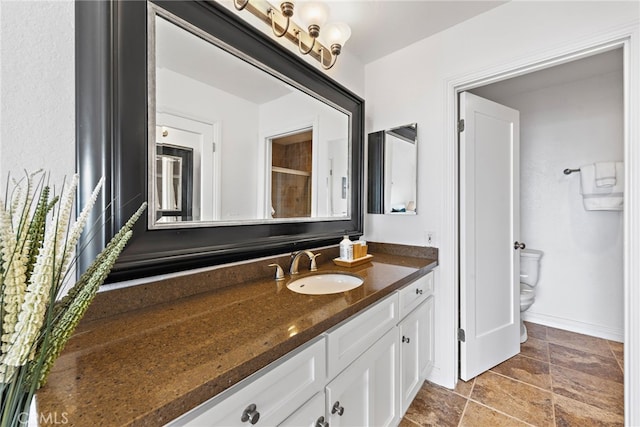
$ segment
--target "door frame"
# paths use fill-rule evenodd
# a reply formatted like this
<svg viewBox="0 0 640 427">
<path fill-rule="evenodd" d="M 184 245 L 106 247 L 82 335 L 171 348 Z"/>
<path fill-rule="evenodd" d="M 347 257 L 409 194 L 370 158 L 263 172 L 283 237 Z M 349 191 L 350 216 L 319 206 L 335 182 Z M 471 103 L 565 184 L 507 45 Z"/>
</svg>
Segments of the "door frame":
<svg viewBox="0 0 640 427">
<path fill-rule="evenodd" d="M 453 388 L 457 382 L 459 349 L 457 340 L 459 299 L 459 172 L 458 163 L 459 159 L 457 126 L 458 116 L 458 93 L 466 90 L 515 77 L 621 47 L 623 51 L 624 119 L 624 136 L 625 176 L 626 187 L 624 218 L 624 313 L 625 340 L 624 353 L 625 423 L 632 425 L 640 424 L 640 408 L 632 403 L 640 401 L 640 364 L 631 364 L 632 360 L 640 360 L 640 285 L 640 264 L 631 262 L 640 258 L 640 90 L 639 86 L 640 66 L 640 32 L 636 24 L 617 28 L 595 36 L 590 36 L 565 46 L 527 55 L 507 63 L 462 76 L 455 76 L 445 81 L 445 136 L 447 142 L 444 152 L 443 191 L 445 195 L 443 206 L 443 236 L 440 251 L 440 263 L 450 267 L 441 269 L 441 281 L 451 285 L 443 287 L 443 300 L 449 303 L 451 317 L 446 321 L 450 328 L 444 343 L 447 359 L 441 362 L 441 376 L 437 382 Z"/>
<path fill-rule="evenodd" d="M 202 217 L 204 209 L 204 189 L 205 183 L 203 179 L 203 155 L 205 151 L 211 150 L 213 171 L 210 183 L 213 190 L 211 209 L 211 221 L 219 220 L 221 211 L 221 157 L 222 143 L 220 120 L 213 120 L 187 114 L 159 104 L 156 115 L 156 126 L 167 126 L 187 132 L 199 133 L 203 136 L 201 151 L 198 161 L 200 170 L 200 184 L 193 189 L 200 193 L 200 211 Z M 148 188 L 149 194 L 154 195 L 154 189 L 152 179 L 155 173 L 154 166 L 149 172 L 149 179 Z M 149 149 L 149 164 L 155 165 L 155 150 Z M 149 224 L 154 224 L 153 209 L 148 209 Z M 162 228 L 162 225 L 157 225 L 151 228 Z M 155 203 L 152 196 L 152 203 Z"/>
<path fill-rule="evenodd" d="M 258 189 L 257 200 L 257 212 L 258 218 L 265 219 L 270 218 L 271 212 L 271 175 L 272 159 L 271 146 L 272 140 L 308 130 L 312 130 L 312 161 L 311 184 L 312 189 L 317 188 L 318 182 L 318 158 L 319 154 L 318 149 L 320 139 L 319 132 L 319 119 L 316 115 L 306 119 L 302 119 L 293 123 L 283 125 L 260 131 L 258 138 L 258 169 L 257 176 L 264 178 L 264 185 Z M 312 191 L 311 208 L 311 218 L 317 216 L 317 191 Z"/>
</svg>

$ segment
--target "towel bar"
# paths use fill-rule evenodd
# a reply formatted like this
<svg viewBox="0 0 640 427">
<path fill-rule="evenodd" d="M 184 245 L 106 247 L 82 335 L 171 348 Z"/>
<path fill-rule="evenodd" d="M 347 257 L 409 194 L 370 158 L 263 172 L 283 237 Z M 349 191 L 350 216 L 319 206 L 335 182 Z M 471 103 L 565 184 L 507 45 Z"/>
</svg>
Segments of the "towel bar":
<svg viewBox="0 0 640 427">
<path fill-rule="evenodd" d="M 576 172 L 580 172 L 580 169 L 574 169 L 566 168 L 568 169 L 564 169 L 563 173 L 566 175 L 570 175 L 572 173 Z"/>
</svg>

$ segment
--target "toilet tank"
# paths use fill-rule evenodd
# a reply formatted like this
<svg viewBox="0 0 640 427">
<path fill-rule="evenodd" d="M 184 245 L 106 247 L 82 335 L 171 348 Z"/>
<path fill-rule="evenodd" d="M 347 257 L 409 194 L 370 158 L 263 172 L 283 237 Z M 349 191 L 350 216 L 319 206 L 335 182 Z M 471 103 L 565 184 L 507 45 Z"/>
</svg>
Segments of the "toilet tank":
<svg viewBox="0 0 640 427">
<path fill-rule="evenodd" d="M 531 249 L 520 250 L 520 283 L 522 283 L 532 287 L 537 285 L 539 274 L 540 260 L 543 254 L 542 251 Z"/>
</svg>

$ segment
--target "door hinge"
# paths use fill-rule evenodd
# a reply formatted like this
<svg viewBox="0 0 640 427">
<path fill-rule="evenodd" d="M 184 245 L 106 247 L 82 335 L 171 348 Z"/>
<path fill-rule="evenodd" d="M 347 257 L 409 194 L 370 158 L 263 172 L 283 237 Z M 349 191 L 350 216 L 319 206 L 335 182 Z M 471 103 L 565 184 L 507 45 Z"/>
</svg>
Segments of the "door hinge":
<svg viewBox="0 0 640 427">
<path fill-rule="evenodd" d="M 464 119 L 460 119 L 458 122 L 458 132 L 463 132 L 465 128 L 465 123 Z"/>
<path fill-rule="evenodd" d="M 216 151 L 216 143 L 214 143 L 216 142 L 212 143 L 212 152 L 215 153 Z"/>
<path fill-rule="evenodd" d="M 460 328 L 458 330 L 458 340 L 462 342 L 465 342 L 465 333 L 464 329 Z"/>
</svg>

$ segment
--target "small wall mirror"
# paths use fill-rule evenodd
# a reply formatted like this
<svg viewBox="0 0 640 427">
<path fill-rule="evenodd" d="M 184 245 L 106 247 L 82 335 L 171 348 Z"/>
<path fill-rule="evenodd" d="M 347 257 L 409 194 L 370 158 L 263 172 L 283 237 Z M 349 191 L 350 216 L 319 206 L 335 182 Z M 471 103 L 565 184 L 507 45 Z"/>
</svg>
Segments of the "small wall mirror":
<svg viewBox="0 0 640 427">
<path fill-rule="evenodd" d="M 406 215 L 415 215 L 417 207 L 416 203 L 417 185 L 417 123 L 410 124 L 370 133 L 368 137 L 368 213 L 377 214 Z"/>
</svg>

